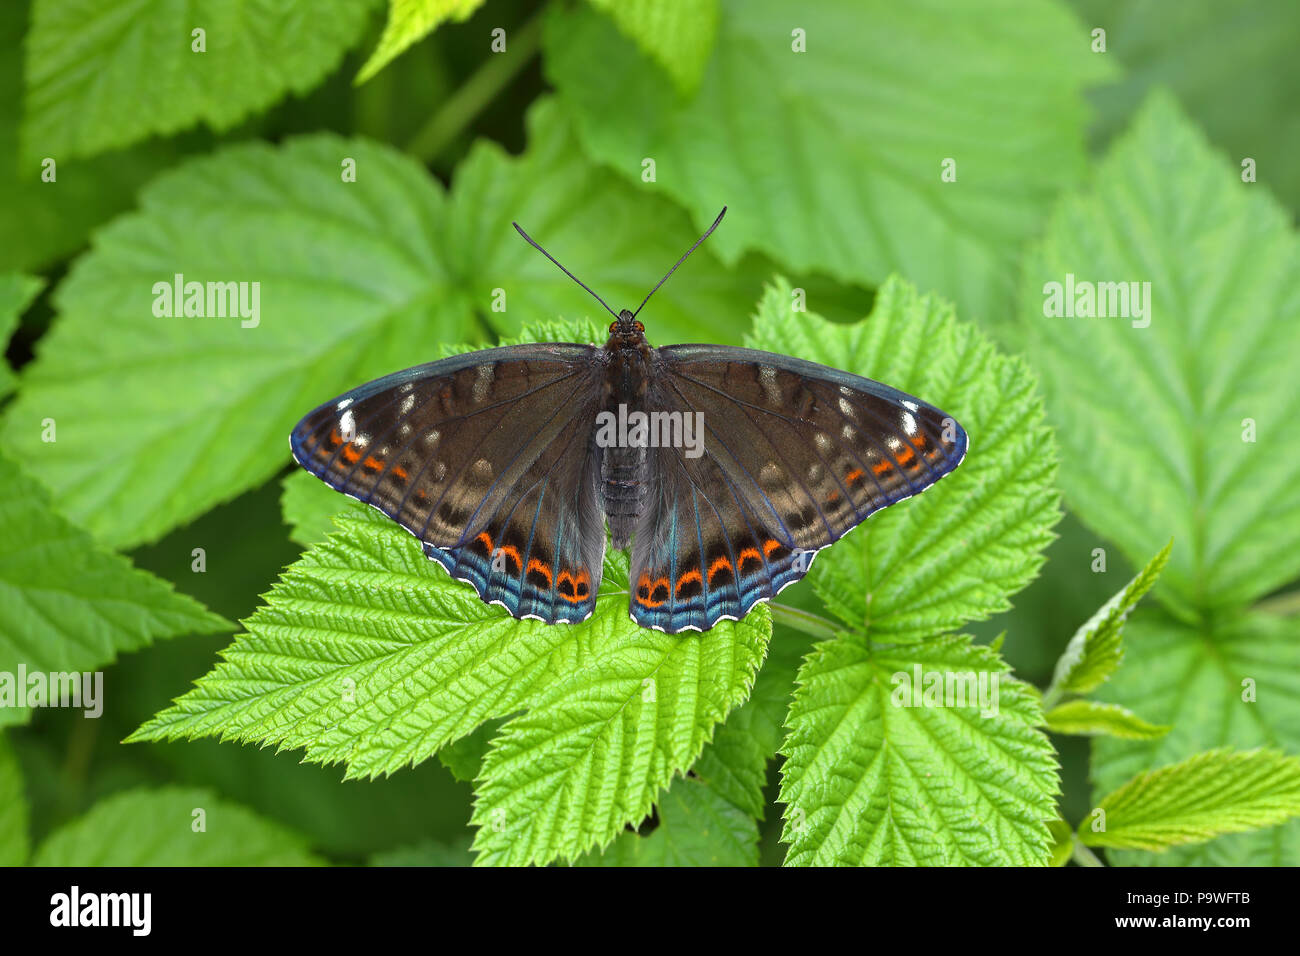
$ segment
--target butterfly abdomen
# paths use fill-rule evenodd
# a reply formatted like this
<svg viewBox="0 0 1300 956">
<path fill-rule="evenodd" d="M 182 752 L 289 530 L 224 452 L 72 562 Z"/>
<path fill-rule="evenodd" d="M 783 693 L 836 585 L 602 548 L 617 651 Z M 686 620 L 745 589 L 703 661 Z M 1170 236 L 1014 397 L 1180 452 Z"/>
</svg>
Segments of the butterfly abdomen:
<svg viewBox="0 0 1300 956">
<path fill-rule="evenodd" d="M 648 492 L 647 449 L 639 447 L 609 447 L 603 449 L 601 472 L 601 490 L 602 506 L 609 522 L 613 547 L 622 549 L 628 546 L 639 517 L 643 513 Z"/>
</svg>

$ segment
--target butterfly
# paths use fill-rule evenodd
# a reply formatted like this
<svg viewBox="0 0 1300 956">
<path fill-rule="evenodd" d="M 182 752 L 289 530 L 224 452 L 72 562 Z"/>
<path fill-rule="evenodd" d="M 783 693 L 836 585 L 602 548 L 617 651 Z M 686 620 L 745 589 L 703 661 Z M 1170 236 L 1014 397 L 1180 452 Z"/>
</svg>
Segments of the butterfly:
<svg viewBox="0 0 1300 956">
<path fill-rule="evenodd" d="M 669 633 L 707 630 L 722 620 L 737 620 L 808 573 L 814 556 L 877 511 L 917 494 L 958 467 L 967 452 L 967 432 L 938 408 L 884 384 L 801 359 L 746 348 L 692 344 L 652 347 L 637 316 L 652 296 L 720 222 L 727 208 L 649 293 L 636 312 L 614 310 L 517 226 L 519 233 L 614 315 L 605 345 L 561 343 L 515 345 L 468 353 L 389 374 L 324 403 L 301 419 L 289 438 L 296 462 L 332 487 L 380 510 L 420 540 L 427 556 L 517 618 L 564 624 L 583 621 L 594 611 L 607 544 L 631 551 L 629 606 L 635 623 Z"/>
</svg>

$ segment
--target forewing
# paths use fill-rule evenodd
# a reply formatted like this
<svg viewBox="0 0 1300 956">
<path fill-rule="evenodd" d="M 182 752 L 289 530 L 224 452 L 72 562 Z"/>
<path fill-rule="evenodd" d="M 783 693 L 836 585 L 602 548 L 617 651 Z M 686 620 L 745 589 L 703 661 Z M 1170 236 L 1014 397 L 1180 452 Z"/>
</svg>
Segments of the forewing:
<svg viewBox="0 0 1300 956">
<path fill-rule="evenodd" d="M 595 497 L 595 475 L 589 442 L 599 399 L 600 369 L 595 348 L 582 345 L 525 345 L 470 353 L 396 373 L 351 391 L 307 414 L 291 434 L 291 445 L 296 461 L 331 486 L 379 509 L 422 541 L 428 554 L 459 578 L 472 583 L 484 601 L 501 604 L 515 616 L 555 621 L 581 620 L 592 611 L 604 553 L 604 522 Z"/>
<path fill-rule="evenodd" d="M 839 539 L 875 511 L 915 495 L 957 467 L 967 451 L 967 434 L 949 414 L 896 389 L 846 372 L 776 354 L 718 346 L 685 345 L 656 349 L 648 407 L 691 417 L 703 433 L 703 454 L 693 458 L 688 447 L 665 447 L 651 450 L 653 494 L 633 548 L 631 613 L 640 624 L 672 631 L 708 628 L 722 618 L 740 618 L 757 602 L 771 597 L 806 573 L 817 551 Z"/>
</svg>

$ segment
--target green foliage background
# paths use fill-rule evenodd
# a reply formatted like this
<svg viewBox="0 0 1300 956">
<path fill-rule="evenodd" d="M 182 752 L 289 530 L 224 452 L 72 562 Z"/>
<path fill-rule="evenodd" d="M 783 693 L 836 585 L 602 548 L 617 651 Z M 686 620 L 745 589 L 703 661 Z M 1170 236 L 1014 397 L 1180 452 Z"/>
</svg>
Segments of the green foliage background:
<svg viewBox="0 0 1300 956">
<path fill-rule="evenodd" d="M 105 713 L 0 707 L 0 864 L 751 865 L 760 864 L 1300 864 L 1300 722 L 1300 458 L 1289 439 L 1299 414 L 1300 276 L 1294 221 L 1300 205 L 1298 7 L 1287 0 L 1050 0 L 780 3 L 775 0 L 391 0 L 20 0 L 0 6 L 0 332 L 10 344 L 0 375 L 0 669 L 105 670 Z M 573 629 L 513 621 L 432 566 L 405 532 L 289 468 L 288 429 L 322 399 L 397 368 L 501 340 L 592 340 L 604 324 L 590 300 L 508 228 L 516 219 L 614 306 L 634 305 L 726 203 L 725 224 L 656 296 L 645 317 L 652 341 L 743 343 L 843 367 L 906 389 L 952 412 L 973 436 L 969 461 L 932 491 L 876 516 L 821 557 L 807 581 L 739 623 L 683 639 L 638 630 L 626 620 L 626 561 L 611 558 L 593 620 Z M 262 283 L 262 322 L 154 317 L 152 285 L 173 276 Z M 1002 676 L 1000 713 L 891 706 L 891 675 L 918 667 Z M 1044 282 L 1150 281 L 1153 322 L 1044 317 Z"/>
</svg>

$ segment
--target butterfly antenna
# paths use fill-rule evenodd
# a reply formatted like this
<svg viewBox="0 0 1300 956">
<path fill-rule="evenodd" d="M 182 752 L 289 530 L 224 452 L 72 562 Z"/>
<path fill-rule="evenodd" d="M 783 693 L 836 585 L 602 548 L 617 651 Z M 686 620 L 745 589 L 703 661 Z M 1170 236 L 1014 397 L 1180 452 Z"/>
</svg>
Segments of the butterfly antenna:
<svg viewBox="0 0 1300 956">
<path fill-rule="evenodd" d="M 618 315 L 609 305 L 588 286 L 571 273 L 523 230 L 517 222 L 512 222 L 513 226 L 526 241 L 544 255 L 571 279 L 590 294 L 617 319 Z"/>
<path fill-rule="evenodd" d="M 653 295 L 701 243 L 711 234 L 721 221 L 727 210 L 725 205 L 712 224 L 686 252 L 651 291 L 646 297 L 633 315 L 637 315 Z"/>
</svg>

